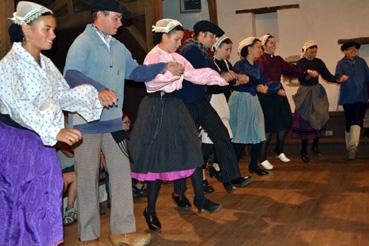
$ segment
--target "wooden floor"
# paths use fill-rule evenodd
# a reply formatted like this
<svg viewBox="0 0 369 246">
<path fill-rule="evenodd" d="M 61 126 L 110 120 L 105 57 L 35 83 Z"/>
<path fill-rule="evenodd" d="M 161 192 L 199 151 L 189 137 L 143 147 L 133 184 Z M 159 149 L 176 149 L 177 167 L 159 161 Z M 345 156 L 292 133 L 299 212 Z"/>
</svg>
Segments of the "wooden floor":
<svg viewBox="0 0 369 246">
<path fill-rule="evenodd" d="M 302 164 L 298 158 L 293 158 L 292 164 L 285 164 L 273 159 L 274 169 L 268 177 L 254 177 L 255 181 L 252 185 L 236 191 L 232 194 L 227 194 L 219 183 L 213 179 L 209 181 L 216 187 L 216 192 L 207 196 L 212 200 L 222 203 L 225 208 L 218 213 L 214 214 L 204 213 L 199 214 L 194 211 L 186 212 L 177 211 L 170 197 L 172 189 L 172 184 L 165 184 L 162 188 L 158 203 L 158 215 L 162 224 L 162 233 L 152 235 L 152 245 L 220 245 L 294 245 L 298 246 L 311 245 L 369 245 L 369 152 L 365 150 L 357 160 L 348 162 L 343 155 L 339 156 L 328 155 L 312 156 L 311 164 Z M 138 230 L 144 231 L 146 227 L 142 212 L 146 205 L 145 199 L 135 201 L 135 211 Z M 77 245 L 77 224 L 65 228 L 65 245 Z M 102 244 L 109 245 L 108 240 L 109 230 L 108 216 L 102 216 Z M 241 163 L 242 173 L 246 175 L 246 157 Z M 188 197 L 192 200 L 193 195 L 191 187 L 188 192 Z"/>
</svg>

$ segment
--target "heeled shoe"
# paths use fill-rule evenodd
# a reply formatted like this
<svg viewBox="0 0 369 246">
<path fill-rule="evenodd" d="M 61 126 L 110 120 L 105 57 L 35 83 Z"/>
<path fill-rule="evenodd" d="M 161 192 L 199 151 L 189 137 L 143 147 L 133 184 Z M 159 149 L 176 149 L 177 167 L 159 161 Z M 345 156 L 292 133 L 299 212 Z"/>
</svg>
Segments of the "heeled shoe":
<svg viewBox="0 0 369 246">
<path fill-rule="evenodd" d="M 214 167 L 210 165 L 209 167 L 208 165 L 208 169 L 209 175 L 211 178 L 214 177 L 219 181 L 222 182 L 222 180 L 221 171 L 217 171 Z"/>
<path fill-rule="evenodd" d="M 199 213 L 200 213 L 204 210 L 209 212 L 214 213 L 219 211 L 223 208 L 222 205 L 221 205 L 210 200 L 204 197 L 204 199 L 200 201 L 196 200 L 196 196 L 194 199 L 194 204 L 197 208 Z"/>
<path fill-rule="evenodd" d="M 253 167 L 255 168 L 249 168 L 249 172 L 252 173 L 254 173 L 259 176 L 265 176 L 269 174 L 269 172 L 258 167 Z"/>
<path fill-rule="evenodd" d="M 185 210 L 189 210 L 191 208 L 191 204 L 185 195 L 183 193 L 182 195 L 176 194 L 173 191 L 172 196 L 172 198 L 175 203 L 176 203 L 177 207 L 177 208 Z"/>
<path fill-rule="evenodd" d="M 150 231 L 153 232 L 161 232 L 161 224 L 157 216 L 156 217 L 156 213 L 151 213 L 151 214 L 147 212 L 147 209 L 145 209 L 143 213 L 143 215 L 145 218 L 145 219 Z"/>
<path fill-rule="evenodd" d="M 203 192 L 208 193 L 213 193 L 215 190 L 208 182 L 207 180 L 203 180 L 202 185 Z"/>
<path fill-rule="evenodd" d="M 300 153 L 301 159 L 303 162 L 304 163 L 308 163 L 310 160 L 310 158 L 309 158 L 307 153 L 303 152 Z"/>
</svg>

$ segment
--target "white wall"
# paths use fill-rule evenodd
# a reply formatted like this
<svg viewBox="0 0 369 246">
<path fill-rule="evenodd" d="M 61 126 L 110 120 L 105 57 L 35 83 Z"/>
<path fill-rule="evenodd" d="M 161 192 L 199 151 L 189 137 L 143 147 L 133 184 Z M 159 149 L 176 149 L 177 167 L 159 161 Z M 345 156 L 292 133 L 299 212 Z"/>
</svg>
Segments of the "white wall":
<svg viewBox="0 0 369 246">
<path fill-rule="evenodd" d="M 335 0 L 276 0 L 272 1 L 264 0 L 217 0 L 217 4 L 219 25 L 225 30 L 227 35 L 230 36 L 236 45 L 232 57 L 233 62 L 237 60 L 236 48 L 239 41 L 248 36 L 255 35 L 253 32 L 253 18 L 252 14 L 235 14 L 236 10 L 257 8 L 291 4 L 300 4 L 300 9 L 291 9 L 281 10 L 277 12 L 278 20 L 278 44 L 277 53 L 283 57 L 298 54 L 300 53 L 302 44 L 309 39 L 313 39 L 317 40 L 319 48 L 318 56 L 324 61 L 332 73 L 334 73 L 337 61 L 342 58 L 340 47 L 337 43 L 337 39 L 361 37 L 369 37 L 369 0 L 347 0 L 343 1 Z M 323 82 L 323 86 L 327 89 L 331 112 L 337 110 L 337 106 L 339 87 L 336 85 Z M 369 48 L 367 44 L 361 49 L 363 57 L 369 60 Z M 296 88 L 287 88 L 289 94 L 293 94 L 296 90 Z"/>
<path fill-rule="evenodd" d="M 163 0 L 163 18 L 169 18 L 176 19 L 181 22 L 183 26 L 187 29 L 188 29 L 192 30 L 195 23 L 200 20 L 209 20 L 209 13 L 207 0 L 201 0 L 201 3 L 202 7 L 201 12 L 185 13 L 181 13 L 180 10 L 180 0 Z"/>
</svg>

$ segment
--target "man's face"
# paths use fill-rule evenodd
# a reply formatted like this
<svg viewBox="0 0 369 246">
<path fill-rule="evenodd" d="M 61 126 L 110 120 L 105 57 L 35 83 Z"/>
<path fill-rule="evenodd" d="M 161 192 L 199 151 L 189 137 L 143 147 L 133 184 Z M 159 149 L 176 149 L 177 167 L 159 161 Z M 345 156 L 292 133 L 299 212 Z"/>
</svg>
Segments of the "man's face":
<svg viewBox="0 0 369 246">
<path fill-rule="evenodd" d="M 343 51 L 346 57 L 351 58 L 356 57 L 358 54 L 358 49 L 355 48 L 357 47 L 352 46 L 354 47 L 351 47 L 347 49 L 344 51 Z"/>
<path fill-rule="evenodd" d="M 216 41 L 216 35 L 210 32 L 200 32 L 201 38 L 200 42 L 207 48 L 211 48 L 212 46 Z"/>
<path fill-rule="evenodd" d="M 121 13 L 109 11 L 108 13 L 110 14 L 106 15 L 101 11 L 99 11 L 98 16 L 99 14 L 98 18 L 101 18 L 101 23 L 103 27 L 102 26 L 104 32 L 110 35 L 115 35 L 120 27 L 122 26 L 122 20 L 121 22 L 122 16 L 122 14 Z"/>
</svg>

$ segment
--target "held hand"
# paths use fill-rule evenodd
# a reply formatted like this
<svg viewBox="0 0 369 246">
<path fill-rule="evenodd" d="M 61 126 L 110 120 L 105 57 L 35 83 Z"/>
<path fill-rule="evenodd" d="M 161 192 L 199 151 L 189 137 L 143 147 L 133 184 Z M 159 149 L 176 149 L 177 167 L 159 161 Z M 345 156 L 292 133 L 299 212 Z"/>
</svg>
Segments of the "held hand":
<svg viewBox="0 0 369 246">
<path fill-rule="evenodd" d="M 245 84 L 249 83 L 250 79 L 248 75 L 244 74 L 236 74 L 237 78 L 237 82 L 236 82 L 238 85 Z"/>
<path fill-rule="evenodd" d="M 221 76 L 222 77 L 228 82 L 236 79 L 236 76 L 234 72 L 224 72 L 226 73 L 222 73 Z"/>
<path fill-rule="evenodd" d="M 76 129 L 68 128 L 64 128 L 60 130 L 56 137 L 57 140 L 61 142 L 63 142 L 71 146 L 72 145 L 76 143 L 82 139 L 82 135 L 80 131 Z"/>
<path fill-rule="evenodd" d="M 286 93 L 284 89 L 280 89 L 277 93 L 277 95 L 282 96 L 284 96 L 285 98 L 286 94 Z"/>
<path fill-rule="evenodd" d="M 317 71 L 308 69 L 307 72 L 307 73 L 310 77 L 315 78 L 319 76 L 319 73 Z"/>
<path fill-rule="evenodd" d="M 99 98 L 100 102 L 104 107 L 108 108 L 114 106 L 116 106 L 118 101 L 118 98 L 114 91 L 113 91 L 109 89 L 104 89 L 99 92 Z"/>
<path fill-rule="evenodd" d="M 349 79 L 349 76 L 345 75 L 343 75 L 339 78 L 340 79 L 336 81 L 339 83 L 343 83 Z"/>
<path fill-rule="evenodd" d="M 258 92 L 262 94 L 266 94 L 268 91 L 268 86 L 260 84 L 261 85 L 258 85 L 256 89 L 257 91 Z"/>
<path fill-rule="evenodd" d="M 167 70 L 171 72 L 171 73 L 176 76 L 180 76 L 184 73 L 184 69 L 185 70 L 183 65 L 177 62 L 169 62 L 167 65 Z"/>
</svg>

